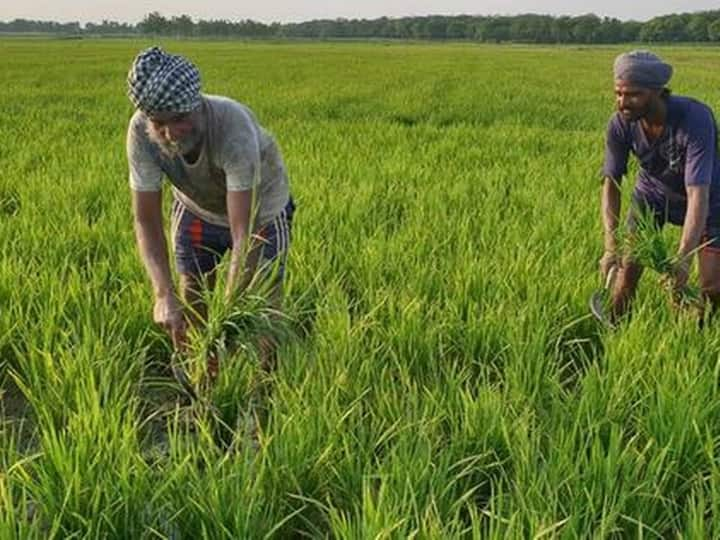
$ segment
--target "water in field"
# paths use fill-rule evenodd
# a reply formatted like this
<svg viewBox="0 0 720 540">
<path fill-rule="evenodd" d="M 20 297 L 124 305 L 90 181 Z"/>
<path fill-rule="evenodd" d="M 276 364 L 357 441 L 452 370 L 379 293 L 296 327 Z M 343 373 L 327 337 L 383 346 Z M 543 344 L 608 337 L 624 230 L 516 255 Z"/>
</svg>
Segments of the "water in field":
<svg viewBox="0 0 720 540">
<path fill-rule="evenodd" d="M 278 369 L 268 381 L 259 366 L 250 336 L 226 363 L 218 386 L 205 396 L 228 426 L 221 429 L 206 403 L 189 411 L 167 373 L 168 342 L 152 324 L 152 292 L 135 247 L 125 151 L 125 132 L 132 109 L 125 95 L 125 75 L 133 57 L 148 41 L 1 40 L 0 131 L 0 391 L 0 538 L 225 538 L 670 537 L 707 538 L 720 536 L 719 326 L 699 332 L 693 319 L 672 312 L 654 274 L 644 275 L 633 319 L 612 334 L 599 329 L 588 316 L 587 299 L 600 285 L 596 264 L 602 250 L 599 177 L 606 124 L 613 107 L 611 64 L 620 48 L 547 48 L 511 46 L 295 43 L 291 44 L 164 42 L 168 50 L 188 55 L 201 69 L 205 92 L 230 96 L 250 106 L 281 145 L 298 207 L 286 287 L 287 331 Z M 672 91 L 701 99 L 720 113 L 720 61 L 712 48 L 656 48 L 675 68 Z M 663 233 L 673 251 L 678 230 Z"/>
</svg>

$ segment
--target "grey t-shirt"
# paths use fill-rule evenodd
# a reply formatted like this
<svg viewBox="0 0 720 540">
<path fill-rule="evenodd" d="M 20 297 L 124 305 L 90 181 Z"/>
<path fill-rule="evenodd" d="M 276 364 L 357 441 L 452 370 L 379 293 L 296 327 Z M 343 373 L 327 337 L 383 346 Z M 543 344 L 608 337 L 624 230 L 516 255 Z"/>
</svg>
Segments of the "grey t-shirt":
<svg viewBox="0 0 720 540">
<path fill-rule="evenodd" d="M 254 229 L 262 227 L 280 213 L 289 200 L 288 178 L 279 148 L 272 136 L 259 125 L 252 112 L 245 106 L 229 98 L 203 94 L 203 105 L 207 120 L 206 132 L 199 157 L 191 165 L 180 156 L 170 157 L 148 136 L 148 117 L 138 109 L 130 119 L 127 136 L 127 148 L 130 187 L 137 191 L 161 191 L 163 175 L 172 183 L 174 196 L 202 219 L 217 225 L 228 226 L 226 199 L 227 191 L 254 190 Z"/>
</svg>

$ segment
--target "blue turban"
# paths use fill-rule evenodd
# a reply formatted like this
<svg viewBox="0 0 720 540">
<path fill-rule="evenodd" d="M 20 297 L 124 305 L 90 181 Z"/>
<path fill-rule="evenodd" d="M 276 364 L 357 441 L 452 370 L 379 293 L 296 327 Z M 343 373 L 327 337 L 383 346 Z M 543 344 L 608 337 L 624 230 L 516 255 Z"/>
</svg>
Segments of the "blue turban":
<svg viewBox="0 0 720 540">
<path fill-rule="evenodd" d="M 186 113 L 195 109 L 201 103 L 200 88 L 200 73 L 194 65 L 182 56 L 169 54 L 158 47 L 153 47 L 140 52 L 133 62 L 127 77 L 129 98 L 135 107 L 150 115 L 160 112 Z"/>
<path fill-rule="evenodd" d="M 614 64 L 614 76 L 615 80 L 623 81 L 646 88 L 655 89 L 663 88 L 669 81 L 673 72 L 672 66 L 664 62 L 657 55 L 645 50 L 638 50 L 627 53 L 623 53 L 616 58 Z"/>
</svg>

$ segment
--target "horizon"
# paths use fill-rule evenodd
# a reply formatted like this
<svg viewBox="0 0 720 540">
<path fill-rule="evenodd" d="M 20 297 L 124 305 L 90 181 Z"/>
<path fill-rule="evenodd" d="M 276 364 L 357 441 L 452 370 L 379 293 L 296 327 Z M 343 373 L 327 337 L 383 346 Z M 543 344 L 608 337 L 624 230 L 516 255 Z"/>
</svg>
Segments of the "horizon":
<svg viewBox="0 0 720 540">
<path fill-rule="evenodd" d="M 198 10 L 197 4 L 182 0 L 156 2 L 154 8 L 145 8 L 145 4 L 134 2 L 127 3 L 76 1 L 57 2 L 49 8 L 33 0 L 20 5 L 0 7 L 0 21 L 7 22 L 19 19 L 65 23 L 78 22 L 83 26 L 88 23 L 100 23 L 104 20 L 137 25 L 148 14 L 155 11 L 167 18 L 186 15 L 195 20 L 225 20 L 236 21 L 248 19 L 266 24 L 276 23 L 289 24 L 318 20 L 355 19 L 373 20 L 382 18 L 397 19 L 409 17 L 454 16 L 470 16 L 477 17 L 535 15 L 557 17 L 574 17 L 589 14 L 626 21 L 644 22 L 659 16 L 718 10 L 720 6 L 708 0 L 698 0 L 694 2 L 670 2 L 647 4 L 635 4 L 630 8 L 620 0 L 584 4 L 584 9 L 579 9 L 571 2 L 556 0 L 545 6 L 547 10 L 540 12 L 529 9 L 532 3 L 527 0 L 515 1 L 513 9 L 501 0 L 484 1 L 482 6 L 465 0 L 451 0 L 443 10 L 432 9 L 433 0 L 412 3 L 425 5 L 418 9 L 407 6 L 410 0 L 395 0 L 389 3 L 381 0 L 371 0 L 358 7 L 346 4 L 343 9 L 330 9 L 332 2 L 324 2 L 319 10 L 308 1 L 291 3 L 286 0 L 271 0 L 240 13 L 224 1 L 216 1 Z"/>
</svg>

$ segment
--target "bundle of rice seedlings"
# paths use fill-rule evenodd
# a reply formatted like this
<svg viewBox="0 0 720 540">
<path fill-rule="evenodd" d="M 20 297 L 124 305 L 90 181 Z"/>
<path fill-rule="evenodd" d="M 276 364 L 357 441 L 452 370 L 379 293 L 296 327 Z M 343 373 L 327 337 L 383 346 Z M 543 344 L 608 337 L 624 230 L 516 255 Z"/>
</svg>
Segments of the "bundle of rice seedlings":
<svg viewBox="0 0 720 540">
<path fill-rule="evenodd" d="M 238 290 L 229 298 L 225 293 L 225 286 L 219 279 L 214 290 L 204 287 L 204 300 L 207 306 L 207 318 L 204 323 L 190 329 L 185 349 L 182 353 L 182 359 L 175 358 L 176 365 L 180 364 L 180 373 L 175 375 L 191 398 L 197 406 L 195 410 L 213 422 L 216 442 L 222 441 L 221 446 L 228 447 L 238 435 L 249 430 L 242 425 L 254 422 L 255 410 L 263 392 L 267 374 L 259 361 L 259 348 L 261 339 L 277 347 L 295 335 L 295 327 L 293 319 L 278 308 L 276 300 L 277 292 L 273 287 L 274 279 L 257 279 L 244 288 Z M 220 369 L 218 374 L 212 374 L 211 364 Z M 218 270 L 218 276 L 225 276 L 222 268 Z"/>
<path fill-rule="evenodd" d="M 651 212 L 637 212 L 636 219 L 636 229 L 625 237 L 624 251 L 645 268 L 649 268 L 660 274 L 663 285 L 671 293 L 673 302 L 678 306 L 702 309 L 702 301 L 699 287 L 686 285 L 680 290 L 676 290 L 673 285 L 673 269 L 678 260 L 677 256 L 672 255 L 660 230 L 657 226 Z"/>
<path fill-rule="evenodd" d="M 252 356 L 260 338 L 266 339 L 277 345 L 285 341 L 294 334 L 292 319 L 277 307 L 272 299 L 274 293 L 270 284 L 263 282 L 251 283 L 249 287 L 238 291 L 230 297 L 226 296 L 224 289 L 220 284 L 212 291 L 206 290 L 204 297 L 208 315 L 204 323 L 190 330 L 185 355 L 187 363 L 192 364 L 191 371 L 196 375 L 205 369 L 208 358 L 216 358 L 221 363 L 229 357 L 246 353 Z"/>
</svg>

